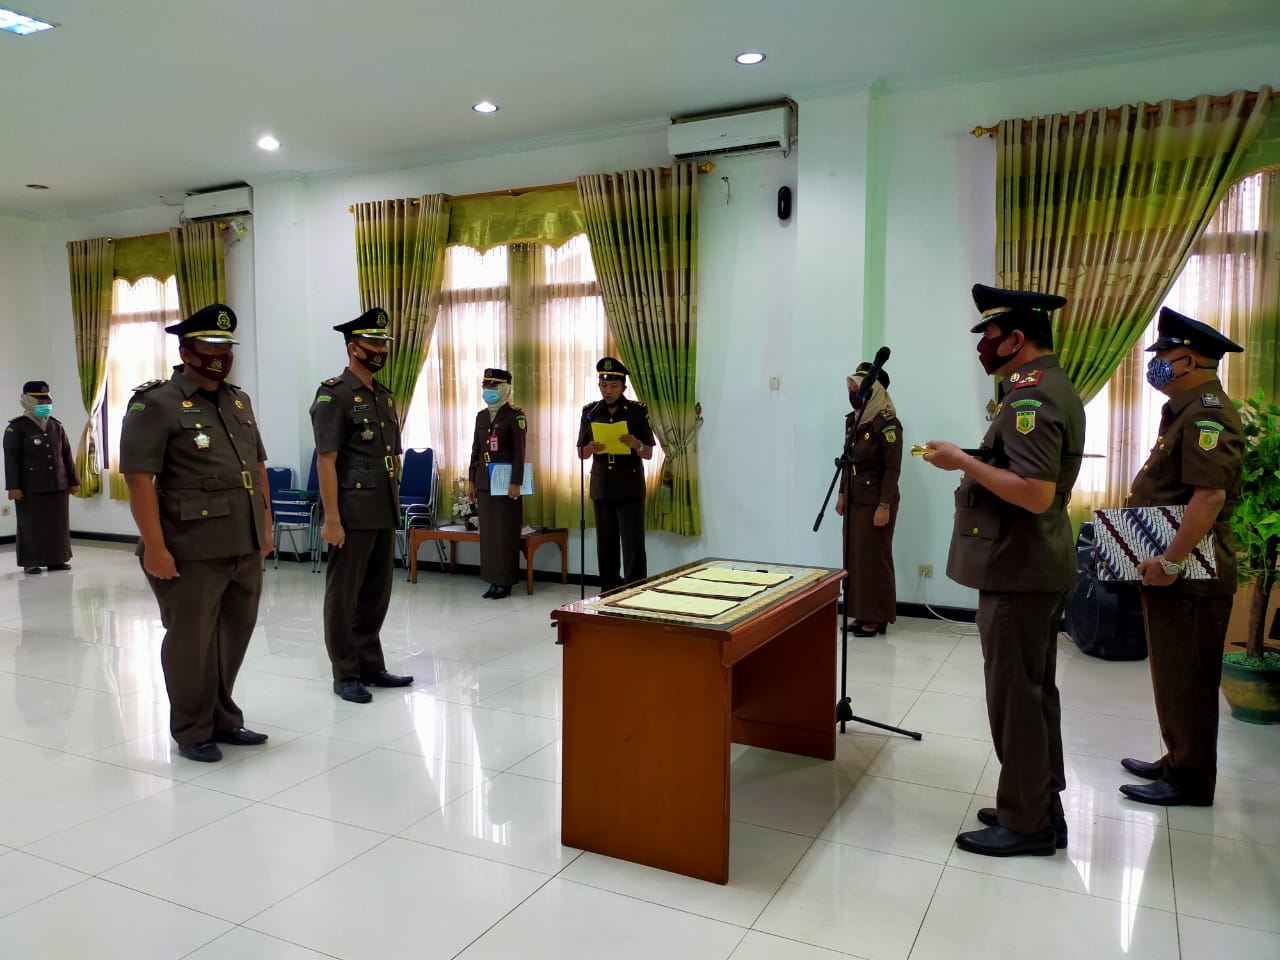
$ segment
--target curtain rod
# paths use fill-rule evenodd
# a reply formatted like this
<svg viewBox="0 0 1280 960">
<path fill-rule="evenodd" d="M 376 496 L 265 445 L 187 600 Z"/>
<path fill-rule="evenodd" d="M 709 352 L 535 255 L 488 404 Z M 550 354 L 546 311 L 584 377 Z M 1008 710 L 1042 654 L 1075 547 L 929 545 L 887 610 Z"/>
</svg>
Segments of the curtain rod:
<svg viewBox="0 0 1280 960">
<path fill-rule="evenodd" d="M 971 136 L 978 138 L 995 136 L 999 128 L 999 124 L 990 126 L 977 125 L 970 132 Z M 1172 109 L 1179 110 L 1192 109 L 1198 105 L 1198 99 L 1175 101 Z M 1229 95 L 1209 97 L 1209 102 L 1214 105 L 1229 104 L 1233 98 Z M 1243 98 L 1246 103 L 1256 100 L 1259 95 L 1257 91 L 1248 91 Z M 1107 109 L 1106 118 L 1118 118 L 1121 114 L 1121 109 Z M 1043 122 L 1042 118 L 1021 120 L 1024 126 L 1032 126 Z M 1149 104 L 1144 113 L 1158 113 L 1162 107 L 1158 104 Z M 1276 91 L 1269 95 L 1271 99 L 1280 98 L 1280 91 Z M 1068 123 L 1068 118 L 1065 114 L 1059 122 L 1063 124 Z M 1076 111 L 1081 113 L 1090 111 Z"/>
<path fill-rule="evenodd" d="M 113 243 L 144 239 L 169 238 L 168 230 L 162 232 L 144 235 L 139 235 L 127 237 L 109 237 L 105 238 L 108 242 Z M 223 221 L 217 221 L 214 226 L 219 230 L 225 230 L 229 229 L 229 224 Z"/>
<path fill-rule="evenodd" d="M 519 196 L 523 194 L 572 188 L 577 186 L 576 181 L 562 183 L 548 184 L 460 195 L 444 195 L 448 201 L 461 200 L 480 199 L 503 196 Z M 713 162 L 708 161 L 698 165 L 696 169 L 700 173 L 708 173 L 716 168 Z M 420 203 L 419 199 L 414 198 L 407 201 L 412 205 L 416 205 Z M 668 174 L 672 173 L 672 168 L 661 168 L 661 172 Z M 388 202 L 407 202 L 402 199 L 395 199 Z M 354 204 L 348 207 L 348 212 L 354 212 Z"/>
</svg>

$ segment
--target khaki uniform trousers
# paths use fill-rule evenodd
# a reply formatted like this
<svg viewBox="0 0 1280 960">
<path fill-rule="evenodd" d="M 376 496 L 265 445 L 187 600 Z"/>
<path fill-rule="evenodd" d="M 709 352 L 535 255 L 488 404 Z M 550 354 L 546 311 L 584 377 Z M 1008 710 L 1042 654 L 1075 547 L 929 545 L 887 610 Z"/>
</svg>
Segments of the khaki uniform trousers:
<svg viewBox="0 0 1280 960">
<path fill-rule="evenodd" d="M 257 552 L 230 557 L 184 561 L 179 564 L 179 576 L 168 581 L 146 576 L 157 599 L 166 633 L 160 652 L 171 709 L 170 730 L 179 746 L 190 746 L 210 739 L 214 731 L 235 729 L 244 726 L 244 715 L 232 698 L 234 684 L 255 626 L 262 584 L 262 559 Z"/>
<path fill-rule="evenodd" d="M 1196 802 L 1211 803 L 1215 795 L 1219 694 L 1224 643 L 1234 597 L 1230 596 L 1196 597 L 1181 593 L 1176 586 L 1163 588 L 1153 587 L 1142 588 L 1141 595 L 1154 696 L 1161 733 L 1167 751 L 1161 759 L 1164 780 Z"/>
<path fill-rule="evenodd" d="M 368 678 L 386 668 L 380 641 L 380 634 L 391 599 L 394 563 L 395 531 L 390 528 L 373 529 L 345 529 L 345 540 L 342 548 L 330 546 L 326 569 L 326 585 L 324 603 L 325 640 L 335 680 Z"/>
<path fill-rule="evenodd" d="M 998 592 L 981 590 L 977 619 L 983 652 L 988 713 L 994 747 L 1001 766 L 997 792 L 997 813 L 1000 824 L 1021 834 L 1048 830 L 1051 817 L 1063 815 L 1060 793 L 1066 786 L 1060 724 L 1061 710 L 1056 680 L 1057 634 L 1065 598 L 1063 593 Z"/>
</svg>

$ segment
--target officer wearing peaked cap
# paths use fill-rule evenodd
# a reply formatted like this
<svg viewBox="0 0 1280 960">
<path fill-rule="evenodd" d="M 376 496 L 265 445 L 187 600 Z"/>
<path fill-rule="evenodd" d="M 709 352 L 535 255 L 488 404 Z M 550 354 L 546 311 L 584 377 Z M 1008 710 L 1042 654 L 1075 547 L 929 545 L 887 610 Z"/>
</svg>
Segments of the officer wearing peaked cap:
<svg viewBox="0 0 1280 960">
<path fill-rule="evenodd" d="M 409 686 L 414 678 L 387 672 L 379 637 L 392 592 L 396 527 L 400 520 L 398 491 L 401 447 L 399 417 L 392 392 L 373 377 L 387 362 L 390 341 L 387 312 L 376 307 L 332 329 L 344 335 L 348 365 L 340 375 L 321 382 L 310 409 L 317 456 L 317 467 L 324 518 L 321 535 L 329 545 L 324 606 L 325 639 L 332 666 L 334 692 L 347 701 L 365 704 L 373 699 L 366 686 L 391 687 Z"/>
<path fill-rule="evenodd" d="M 1186 507 L 1181 527 L 1163 554 L 1140 562 L 1141 594 L 1154 697 L 1166 753 L 1157 761 L 1122 759 L 1123 769 L 1152 783 L 1121 785 L 1121 792 L 1134 801 L 1158 805 L 1212 805 L 1215 791 L 1219 685 L 1224 641 L 1237 583 L 1235 551 L 1230 522 L 1241 483 L 1244 443 L 1241 419 L 1217 376 L 1217 363 L 1226 352 L 1242 352 L 1241 347 L 1205 324 L 1164 307 L 1158 319 L 1158 340 L 1147 350 L 1154 353 L 1146 370 L 1149 384 L 1169 398 L 1162 410 L 1159 434 L 1147 460 L 1132 483 L 1128 506 L 1179 505 Z M 1196 543 L 1210 530 L 1214 533 L 1217 576 L 1211 580 L 1183 580 L 1181 567 Z"/>
<path fill-rule="evenodd" d="M 5 428 L 3 443 L 7 497 L 16 504 L 16 561 L 26 574 L 37 574 L 42 566 L 54 571 L 70 569 L 68 562 L 72 555 L 69 526 L 69 496 L 79 490 L 79 480 L 69 441 L 61 422 L 52 415 L 52 398 L 48 384 L 43 381 L 29 381 L 23 385 L 20 401 L 24 414 L 10 421 Z"/>
<path fill-rule="evenodd" d="M 477 413 L 468 478 L 468 496 L 477 502 L 480 531 L 481 577 L 491 585 L 482 596 L 487 599 L 502 599 L 510 596 L 511 586 L 519 579 L 519 552 L 523 510 L 520 488 L 524 481 L 527 424 L 524 412 L 510 404 L 513 378 L 509 370 L 487 367 L 482 378 L 482 399 L 486 406 Z M 509 482 L 505 489 L 491 485 L 492 464 L 510 464 Z"/>
<path fill-rule="evenodd" d="M 614 357 L 603 357 L 596 365 L 598 387 L 602 399 L 584 406 L 578 442 L 579 459 L 592 458 L 590 490 L 596 521 L 596 548 L 601 590 L 606 591 L 647 578 L 647 559 L 645 546 L 644 515 L 646 489 L 643 462 L 652 459 L 655 441 L 646 405 L 624 397 L 629 370 Z M 595 440 L 594 425 L 624 423 L 626 428 L 619 441 L 626 451 L 606 451 L 606 444 Z"/>
<path fill-rule="evenodd" d="M 243 713 L 232 698 L 233 686 L 255 625 L 262 582 L 261 558 L 272 551 L 266 456 L 249 396 L 226 379 L 232 367 L 237 317 L 227 305 L 212 304 L 166 330 L 180 338 L 179 350 L 182 361 L 169 380 L 154 380 L 135 388 L 121 430 L 121 469 L 129 489 L 131 510 L 141 536 L 138 551 L 149 585 L 156 596 L 166 631 L 161 656 L 171 707 L 171 732 L 183 757 L 208 763 L 222 758 L 218 742 L 250 746 L 265 742 L 268 736 L 243 728 Z"/>
<path fill-rule="evenodd" d="M 947 573 L 957 583 L 979 590 L 978 624 L 984 658 L 988 714 L 995 750 L 1001 764 L 996 807 L 978 810 L 985 829 L 960 833 L 956 845 L 969 852 L 991 856 L 1050 855 L 1067 844 L 1067 829 L 1060 797 L 1065 781 L 1056 672 L 1057 632 L 1066 596 L 1075 579 L 1075 554 L 1066 505 L 1079 470 L 1084 438 L 1084 414 L 1081 400 L 1052 352 L 1051 313 L 1066 304 L 1064 297 L 975 285 L 971 294 L 982 319 L 970 331 L 982 334 L 976 349 L 986 374 L 1000 376 L 1000 402 L 981 445 L 987 455 L 974 458 L 951 443 L 930 440 L 927 461 L 943 469 L 965 471 L 956 493 L 955 520 Z"/>
</svg>

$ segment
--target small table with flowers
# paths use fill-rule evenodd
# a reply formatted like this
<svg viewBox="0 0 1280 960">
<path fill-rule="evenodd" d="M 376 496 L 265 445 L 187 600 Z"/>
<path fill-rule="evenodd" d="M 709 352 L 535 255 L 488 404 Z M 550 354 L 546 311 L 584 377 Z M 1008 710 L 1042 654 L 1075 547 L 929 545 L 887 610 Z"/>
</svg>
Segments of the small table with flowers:
<svg viewBox="0 0 1280 960">
<path fill-rule="evenodd" d="M 478 531 L 469 530 L 460 525 L 435 528 L 412 528 L 408 531 L 410 566 L 410 582 L 417 583 L 418 549 L 424 543 L 430 541 L 445 541 L 449 543 L 450 555 L 450 574 L 455 573 L 457 544 L 461 542 L 479 543 L 480 535 Z M 561 555 L 561 583 L 567 583 L 567 528 L 544 528 L 522 533 L 520 540 L 527 572 L 527 593 L 532 596 L 534 575 L 533 558 L 538 547 L 546 543 L 555 543 L 559 546 Z"/>
</svg>

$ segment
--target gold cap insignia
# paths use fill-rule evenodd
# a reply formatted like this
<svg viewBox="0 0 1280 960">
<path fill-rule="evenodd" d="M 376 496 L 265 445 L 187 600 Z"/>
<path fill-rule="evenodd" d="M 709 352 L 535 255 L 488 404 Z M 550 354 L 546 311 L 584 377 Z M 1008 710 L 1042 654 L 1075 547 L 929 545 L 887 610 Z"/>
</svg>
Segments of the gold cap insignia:
<svg viewBox="0 0 1280 960">
<path fill-rule="evenodd" d="M 231 327 L 231 320 L 227 311 L 221 310 L 218 314 L 216 322 L 216 326 L 222 330 L 229 330 Z"/>
</svg>

